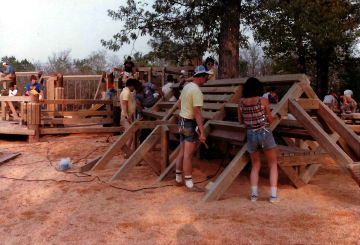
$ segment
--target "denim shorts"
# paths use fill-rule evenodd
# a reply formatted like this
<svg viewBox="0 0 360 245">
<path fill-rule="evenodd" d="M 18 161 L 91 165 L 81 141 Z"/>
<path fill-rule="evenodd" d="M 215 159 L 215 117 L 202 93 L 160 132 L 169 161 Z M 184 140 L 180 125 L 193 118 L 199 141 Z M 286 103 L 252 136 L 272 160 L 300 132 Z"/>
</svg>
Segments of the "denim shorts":
<svg viewBox="0 0 360 245">
<path fill-rule="evenodd" d="M 180 116 L 180 119 L 178 123 L 178 127 L 180 136 L 180 142 L 184 142 L 195 143 L 199 141 L 199 139 L 198 135 L 195 130 L 195 129 L 197 125 L 196 121 L 194 120 L 182 118 Z"/>
<path fill-rule="evenodd" d="M 259 129 L 255 131 L 250 129 L 247 130 L 247 150 L 249 153 L 253 153 L 259 150 L 267 150 L 276 147 L 276 144 L 272 133 L 270 128 L 268 127 L 264 127 L 266 128 Z"/>
</svg>

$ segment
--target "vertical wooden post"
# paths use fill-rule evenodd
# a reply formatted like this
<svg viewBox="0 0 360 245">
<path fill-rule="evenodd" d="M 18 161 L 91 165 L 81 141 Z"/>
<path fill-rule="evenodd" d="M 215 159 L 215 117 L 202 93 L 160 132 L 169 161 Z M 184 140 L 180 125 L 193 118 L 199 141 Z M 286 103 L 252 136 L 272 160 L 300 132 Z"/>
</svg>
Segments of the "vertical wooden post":
<svg viewBox="0 0 360 245">
<path fill-rule="evenodd" d="M 168 146 L 169 138 L 169 130 L 167 126 L 165 125 L 161 127 L 161 151 L 162 155 L 161 164 L 161 172 L 165 171 L 169 164 L 169 144 Z"/>
<path fill-rule="evenodd" d="M 2 121 L 6 121 L 6 103 L 7 102 L 3 101 L 1 103 L 1 119 Z"/>
<path fill-rule="evenodd" d="M 27 103 L 28 128 L 31 129 L 35 130 L 35 135 L 30 135 L 29 138 L 29 143 L 34 143 L 39 142 L 40 136 L 40 131 L 39 126 L 41 122 L 41 106 L 39 102 L 39 94 L 37 95 L 30 94 L 30 103 Z"/>
<path fill-rule="evenodd" d="M 162 77 L 161 83 L 162 88 L 165 84 L 166 76 L 165 78 L 166 74 L 166 67 L 163 67 L 162 70 L 162 76 L 161 79 Z"/>
<path fill-rule="evenodd" d="M 102 99 L 105 100 L 106 98 L 106 92 L 108 88 L 106 77 L 106 73 L 104 72 L 102 72 L 102 78 L 101 82 L 103 83 L 102 86 Z"/>
<path fill-rule="evenodd" d="M 152 79 L 152 67 L 149 67 L 148 76 L 148 82 L 151 83 Z"/>
</svg>

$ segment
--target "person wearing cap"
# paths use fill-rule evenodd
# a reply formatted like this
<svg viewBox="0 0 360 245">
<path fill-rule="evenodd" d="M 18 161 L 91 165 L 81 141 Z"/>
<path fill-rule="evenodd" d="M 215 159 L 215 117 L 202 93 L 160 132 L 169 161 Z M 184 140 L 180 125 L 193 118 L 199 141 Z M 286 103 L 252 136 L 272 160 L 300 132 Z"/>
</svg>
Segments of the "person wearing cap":
<svg viewBox="0 0 360 245">
<path fill-rule="evenodd" d="M 200 89 L 201 86 L 208 81 L 208 77 L 214 73 L 211 71 L 207 71 L 204 66 L 197 66 L 195 70 L 193 81 L 184 86 L 183 90 L 177 103 L 177 107 L 180 108 L 180 118 L 178 123 L 178 127 L 180 136 L 180 152 L 177 159 L 176 166 L 176 179 L 175 186 L 180 186 L 185 185 L 188 191 L 203 191 L 193 184 L 192 177 L 192 159 L 196 144 L 198 141 L 205 142 L 206 138 L 204 131 L 202 112 L 203 100 L 203 95 Z M 182 180 L 182 168 L 184 170 L 185 184 Z M 200 132 L 200 138 L 195 130 L 197 126 Z"/>
<path fill-rule="evenodd" d="M 122 70 L 124 73 L 123 79 L 124 77 L 125 81 L 126 79 L 133 76 L 134 73 L 135 75 L 135 68 L 134 70 L 135 65 L 134 64 L 131 60 L 131 56 L 129 56 L 128 55 L 127 60 L 124 64 L 122 68 Z"/>
<path fill-rule="evenodd" d="M 115 96 L 117 92 L 118 91 L 114 88 L 113 84 L 109 84 L 108 86 L 109 88 L 106 92 L 106 99 L 113 99 Z"/>
<path fill-rule="evenodd" d="M 336 108 L 335 105 L 336 101 L 335 96 L 335 94 L 333 90 L 330 90 L 328 95 L 325 96 L 323 102 L 323 103 L 331 109 L 335 109 Z"/>
<path fill-rule="evenodd" d="M 16 76 L 14 68 L 6 63 L 7 62 L 3 62 L 3 66 L 7 69 L 1 74 L 1 77 L 5 77 L 3 78 L 8 79 L 10 80 L 16 84 Z M 6 90 L 6 81 L 4 81 L 3 86 L 3 90 Z"/>
<path fill-rule="evenodd" d="M 170 87 L 174 84 L 174 80 L 173 75 L 168 75 L 167 80 L 167 84 L 162 87 L 162 91 L 164 95 L 165 95 L 171 91 L 171 88 Z M 169 99 L 170 102 L 174 102 L 178 100 L 174 96 Z"/>
</svg>

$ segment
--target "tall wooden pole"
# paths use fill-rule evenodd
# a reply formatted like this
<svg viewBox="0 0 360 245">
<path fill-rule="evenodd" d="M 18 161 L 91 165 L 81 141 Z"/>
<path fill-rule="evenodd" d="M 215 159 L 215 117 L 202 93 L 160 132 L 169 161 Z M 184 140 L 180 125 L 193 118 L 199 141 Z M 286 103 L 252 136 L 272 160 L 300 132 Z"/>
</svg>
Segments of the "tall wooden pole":
<svg viewBox="0 0 360 245">
<path fill-rule="evenodd" d="M 39 94 L 35 95 L 31 93 L 30 96 L 30 103 L 27 103 L 27 115 L 28 117 L 27 121 L 28 125 L 28 129 L 32 129 L 35 130 L 35 135 L 30 135 L 29 138 L 29 143 L 34 143 L 39 142 L 40 136 L 40 128 L 39 128 L 41 121 L 41 105 L 39 102 Z"/>
</svg>

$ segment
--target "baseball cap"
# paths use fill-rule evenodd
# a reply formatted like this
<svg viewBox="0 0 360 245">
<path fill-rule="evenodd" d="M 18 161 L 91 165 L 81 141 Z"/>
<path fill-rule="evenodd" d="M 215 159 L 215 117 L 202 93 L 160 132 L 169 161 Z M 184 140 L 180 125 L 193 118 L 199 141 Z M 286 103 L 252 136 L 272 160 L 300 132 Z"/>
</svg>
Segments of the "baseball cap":
<svg viewBox="0 0 360 245">
<path fill-rule="evenodd" d="M 5 62 L 3 62 L 3 65 L 7 65 L 7 63 Z"/>
<path fill-rule="evenodd" d="M 197 67 L 196 66 L 194 76 L 196 76 L 196 75 L 204 73 L 209 74 L 213 74 L 213 73 L 212 71 L 208 71 L 204 65 L 202 65 Z"/>
<path fill-rule="evenodd" d="M 184 74 L 187 72 L 185 70 L 181 70 L 181 73 Z"/>
<path fill-rule="evenodd" d="M 114 88 L 113 84 L 110 84 L 108 85 L 109 89 L 110 89 Z"/>
</svg>

